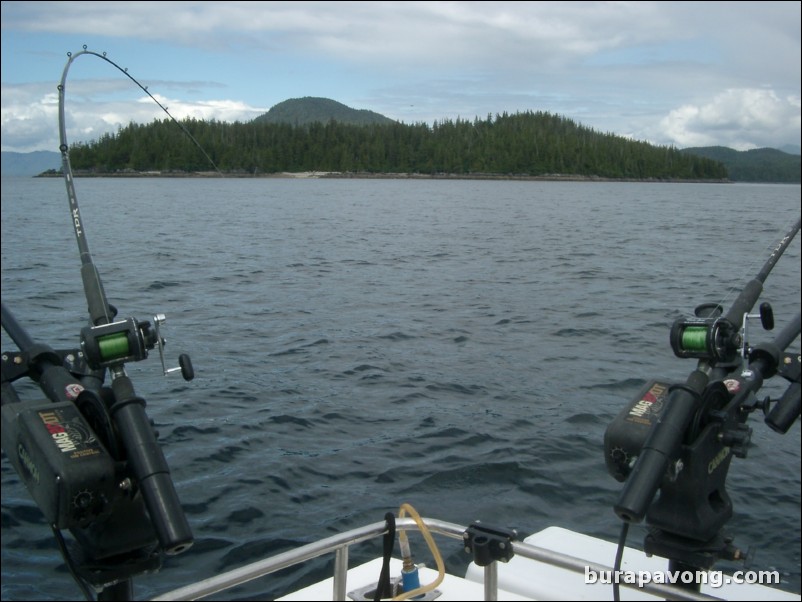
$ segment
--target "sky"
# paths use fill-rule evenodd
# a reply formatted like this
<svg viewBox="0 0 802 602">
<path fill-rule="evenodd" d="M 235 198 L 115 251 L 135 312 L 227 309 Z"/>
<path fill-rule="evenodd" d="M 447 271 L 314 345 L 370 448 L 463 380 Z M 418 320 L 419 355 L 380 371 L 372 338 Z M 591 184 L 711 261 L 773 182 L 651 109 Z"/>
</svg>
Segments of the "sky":
<svg viewBox="0 0 802 602">
<path fill-rule="evenodd" d="M 130 124 L 168 118 L 160 107 L 113 65 L 91 54 L 74 56 L 84 48 L 103 54 L 143 85 L 175 117 L 246 123 L 284 100 L 309 96 L 329 98 L 356 109 L 367 109 L 408 124 L 486 117 L 506 113 L 543 111 L 563 116 L 596 131 L 678 148 L 720 145 L 740 150 L 800 145 L 800 2 L 580 2 L 365 2 L 202 2 L 2 1 L 2 151 L 59 151 L 58 86 L 72 52 L 64 98 L 67 143 L 86 142 Z"/>
</svg>

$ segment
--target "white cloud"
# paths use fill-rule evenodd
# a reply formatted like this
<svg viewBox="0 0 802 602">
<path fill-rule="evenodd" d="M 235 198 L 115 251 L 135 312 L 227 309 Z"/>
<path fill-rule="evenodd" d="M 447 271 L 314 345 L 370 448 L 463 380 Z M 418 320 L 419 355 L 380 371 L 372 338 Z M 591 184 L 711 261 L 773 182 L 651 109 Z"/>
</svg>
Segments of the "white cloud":
<svg viewBox="0 0 802 602">
<path fill-rule="evenodd" d="M 249 121 L 267 112 L 269 108 L 252 107 L 243 102 L 226 99 L 190 102 L 168 98 L 159 94 L 153 94 L 154 98 L 164 107 L 168 110 L 170 115 L 178 120 L 189 118 L 204 120 L 213 120 L 228 122 L 243 121 Z M 143 105 L 147 105 L 146 110 L 155 105 L 150 97 L 143 97 L 138 102 Z"/>
<path fill-rule="evenodd" d="M 44 90 L 42 85 L 32 85 L 22 86 L 2 86 L 2 150 L 12 150 L 16 152 L 30 152 L 36 150 L 59 150 L 58 94 L 50 91 L 52 86 Z M 67 144 L 92 141 L 107 133 L 113 133 L 132 122 L 139 123 L 149 123 L 156 119 L 169 118 L 150 97 L 146 96 L 131 100 L 116 100 L 93 98 L 91 94 L 69 96 L 65 105 Z M 175 119 L 194 118 L 202 120 L 235 121 L 249 121 L 266 112 L 268 108 L 254 107 L 238 101 L 225 99 L 189 102 L 154 94 L 155 98 L 164 106 Z M 103 82 L 95 82 L 95 91 L 104 87 Z"/>
<path fill-rule="evenodd" d="M 778 140 L 792 142 L 800 139 L 800 99 L 797 95 L 781 98 L 772 89 L 729 89 L 703 104 L 687 104 L 671 111 L 660 123 L 664 137 L 680 148 L 698 146 L 721 145 L 740 150 L 776 145 Z"/>
<path fill-rule="evenodd" d="M 43 90 L 42 85 L 21 85 L 9 86 L 2 84 L 2 108 L 0 112 L 0 121 L 2 125 L 2 149 L 23 152 L 29 152 L 35 150 L 43 150 L 42 140 L 49 140 L 47 150 L 58 151 L 58 101 L 57 94 Z"/>
</svg>

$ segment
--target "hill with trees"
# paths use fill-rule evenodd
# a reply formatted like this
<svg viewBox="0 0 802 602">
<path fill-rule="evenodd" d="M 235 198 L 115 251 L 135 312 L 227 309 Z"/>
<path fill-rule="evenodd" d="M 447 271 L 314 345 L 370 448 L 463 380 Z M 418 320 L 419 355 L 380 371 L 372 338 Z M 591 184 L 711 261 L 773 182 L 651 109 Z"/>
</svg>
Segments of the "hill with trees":
<svg viewBox="0 0 802 602">
<path fill-rule="evenodd" d="M 288 124 L 296 126 L 308 126 L 315 122 L 326 123 L 333 121 L 343 124 L 354 125 L 395 124 L 394 120 L 373 111 L 354 109 L 331 99 L 315 97 L 304 97 L 297 99 L 289 99 L 274 106 L 266 113 L 253 120 L 254 123 L 261 123 Z"/>
<path fill-rule="evenodd" d="M 73 144 L 69 153 L 75 174 L 141 172 L 181 173 L 211 171 L 208 155 L 221 172 L 232 175 L 254 175 L 308 171 L 371 174 L 405 173 L 425 175 L 448 174 L 459 176 L 569 176 L 618 179 L 719 180 L 728 178 L 726 168 L 715 160 L 606 133 L 600 133 L 560 116 L 544 112 L 505 113 L 471 121 L 461 119 L 408 125 L 391 120 L 357 124 L 340 122 L 332 115 L 324 121 L 323 114 L 313 120 L 304 116 L 302 106 L 337 106 L 314 99 L 297 99 L 282 104 L 268 120 L 268 113 L 250 122 L 224 122 L 189 119 L 180 122 L 202 148 L 203 152 L 171 120 L 157 120 L 149 124 L 131 124 L 93 142 Z M 372 119 L 378 114 L 367 112 Z"/>
<path fill-rule="evenodd" d="M 766 148 L 738 151 L 722 146 L 687 148 L 681 152 L 707 158 L 721 163 L 725 166 L 732 181 L 755 182 L 795 183 L 800 183 L 801 168 L 800 155 L 787 153 L 776 149 Z"/>
</svg>

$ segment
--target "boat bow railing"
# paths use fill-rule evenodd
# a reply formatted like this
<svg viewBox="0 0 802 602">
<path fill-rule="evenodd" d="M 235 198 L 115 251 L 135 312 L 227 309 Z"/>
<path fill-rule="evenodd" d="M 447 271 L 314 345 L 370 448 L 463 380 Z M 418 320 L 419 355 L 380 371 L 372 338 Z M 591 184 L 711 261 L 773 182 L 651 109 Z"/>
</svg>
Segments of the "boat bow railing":
<svg viewBox="0 0 802 602">
<path fill-rule="evenodd" d="M 249 564 L 152 598 L 159 601 L 194 600 L 212 595 L 328 554 L 334 554 L 332 600 L 347 600 L 349 550 L 351 546 L 382 537 L 387 531 L 387 523 L 377 522 L 341 533 Z M 520 541 L 512 541 L 513 554 L 533 561 L 583 574 L 587 571 L 599 573 L 613 571 L 610 567 Z M 719 600 L 723 599 L 675 586 L 657 583 L 630 584 L 621 582 L 622 586 L 670 600 Z M 422 518 L 431 533 L 463 541 L 468 527 L 432 518 Z M 484 568 L 484 584 L 485 600 L 498 600 L 498 562 L 494 561 Z M 397 529 L 420 531 L 420 526 L 411 518 L 396 518 Z"/>
</svg>

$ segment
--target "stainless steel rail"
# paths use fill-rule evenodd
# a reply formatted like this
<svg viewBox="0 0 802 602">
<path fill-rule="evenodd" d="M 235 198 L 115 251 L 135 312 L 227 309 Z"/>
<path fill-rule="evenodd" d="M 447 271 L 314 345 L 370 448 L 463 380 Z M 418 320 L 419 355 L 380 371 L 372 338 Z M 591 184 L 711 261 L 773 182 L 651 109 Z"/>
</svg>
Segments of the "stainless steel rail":
<svg viewBox="0 0 802 602">
<path fill-rule="evenodd" d="M 348 554 L 350 546 L 383 536 L 386 529 L 386 523 L 382 521 L 344 532 L 209 578 L 155 597 L 153 600 L 166 601 L 200 599 L 326 554 L 335 554 L 332 600 L 346 600 L 346 586 L 348 566 Z M 518 556 L 582 574 L 588 569 L 599 572 L 612 571 L 611 567 L 590 563 L 585 560 L 522 542 L 513 542 L 513 552 Z M 706 595 L 669 585 L 650 583 L 638 587 L 634 584 L 621 583 L 621 587 L 628 587 L 670 600 L 721 600 L 721 598 Z M 435 519 L 423 518 L 424 522 L 432 533 L 462 540 L 467 527 Z M 498 586 L 495 563 L 485 569 L 485 596 L 487 600 L 497 600 Z M 407 530 L 420 530 L 413 518 L 396 518 L 396 528 Z"/>
</svg>

